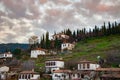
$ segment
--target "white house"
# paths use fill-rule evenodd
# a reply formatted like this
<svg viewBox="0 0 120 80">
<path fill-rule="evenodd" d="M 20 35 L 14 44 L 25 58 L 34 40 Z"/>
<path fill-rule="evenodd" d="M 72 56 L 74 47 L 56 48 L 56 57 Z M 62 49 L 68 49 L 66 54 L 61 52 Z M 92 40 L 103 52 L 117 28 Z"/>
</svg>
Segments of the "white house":
<svg viewBox="0 0 120 80">
<path fill-rule="evenodd" d="M 78 64 L 78 70 L 72 72 L 71 77 L 72 80 L 89 80 L 94 78 L 96 73 L 96 71 L 95 70 L 100 67 L 99 64 L 89 61 L 83 60 L 84 61 L 80 61 Z"/>
<path fill-rule="evenodd" d="M 18 79 L 19 80 L 39 80 L 40 79 L 40 75 L 37 73 L 33 71 L 23 71 L 21 72 L 20 73 Z"/>
<path fill-rule="evenodd" d="M 58 33 L 60 34 L 56 34 L 52 36 L 54 41 L 56 39 L 60 40 L 65 39 L 69 39 L 69 36 L 63 33 Z"/>
<path fill-rule="evenodd" d="M 0 80 L 4 80 L 8 77 L 6 77 L 7 75 L 8 70 L 9 72 L 9 67 L 5 66 L 1 67 L 0 68 Z"/>
<path fill-rule="evenodd" d="M 75 45 L 71 43 L 63 43 L 62 42 L 61 47 L 62 52 L 64 49 L 71 50 L 75 47 Z"/>
<path fill-rule="evenodd" d="M 45 55 L 46 54 L 45 49 L 37 48 L 33 50 L 31 50 L 31 58 L 38 58 L 39 55 Z"/>
<path fill-rule="evenodd" d="M 71 71 L 69 70 L 55 70 L 57 71 L 53 71 L 52 78 L 52 80 L 71 80 L 71 75 L 70 77 Z"/>
<path fill-rule="evenodd" d="M 13 56 L 14 55 L 10 53 L 12 52 L 5 52 L 7 53 L 0 54 L 0 58 L 12 58 Z"/>
<path fill-rule="evenodd" d="M 95 70 L 100 67 L 100 65 L 92 62 L 91 61 L 87 61 L 83 60 L 85 61 L 80 61 L 78 64 L 78 70 Z"/>
<path fill-rule="evenodd" d="M 62 60 L 57 59 L 55 60 L 47 60 L 45 63 L 46 73 L 51 73 L 56 70 L 59 70 L 60 68 L 64 68 L 64 61 Z"/>
</svg>

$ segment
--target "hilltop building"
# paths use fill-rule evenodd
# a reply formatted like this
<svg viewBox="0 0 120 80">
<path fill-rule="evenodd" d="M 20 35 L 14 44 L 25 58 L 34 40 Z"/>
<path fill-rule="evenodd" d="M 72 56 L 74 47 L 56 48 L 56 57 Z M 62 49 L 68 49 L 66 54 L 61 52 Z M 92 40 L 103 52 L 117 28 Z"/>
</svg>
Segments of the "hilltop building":
<svg viewBox="0 0 120 80">
<path fill-rule="evenodd" d="M 37 48 L 32 50 L 31 51 L 31 58 L 38 58 L 39 55 L 45 55 L 46 54 L 46 50 L 41 48 Z"/>
<path fill-rule="evenodd" d="M 56 38 L 58 40 L 69 39 L 69 36 L 63 33 L 60 33 L 56 34 L 52 36 L 54 41 Z"/>
<path fill-rule="evenodd" d="M 68 50 L 72 50 L 75 46 L 75 44 L 69 43 L 62 43 L 61 46 L 61 51 Z"/>
</svg>

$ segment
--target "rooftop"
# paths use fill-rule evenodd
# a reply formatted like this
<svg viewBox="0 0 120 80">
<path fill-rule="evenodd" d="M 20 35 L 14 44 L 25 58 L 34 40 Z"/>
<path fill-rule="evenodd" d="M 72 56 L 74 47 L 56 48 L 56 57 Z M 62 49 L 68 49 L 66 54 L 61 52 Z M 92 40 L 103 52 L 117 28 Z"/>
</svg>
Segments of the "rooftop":
<svg viewBox="0 0 120 80">
<path fill-rule="evenodd" d="M 71 73 L 71 70 L 55 70 L 54 73 Z"/>
<path fill-rule="evenodd" d="M 102 77 L 113 78 L 120 78 L 120 74 L 105 74 L 100 77 Z"/>
<path fill-rule="evenodd" d="M 96 62 L 89 61 L 85 60 L 77 62 L 80 63 L 92 63 L 96 64 Z"/>
<path fill-rule="evenodd" d="M 38 72 L 30 71 L 24 71 L 20 72 L 20 74 L 36 74 Z"/>
<path fill-rule="evenodd" d="M 65 61 L 61 58 L 55 58 L 53 59 L 49 59 L 45 61 Z"/>
<path fill-rule="evenodd" d="M 97 68 L 96 71 L 113 71 L 117 72 L 120 71 L 120 68 Z"/>
</svg>

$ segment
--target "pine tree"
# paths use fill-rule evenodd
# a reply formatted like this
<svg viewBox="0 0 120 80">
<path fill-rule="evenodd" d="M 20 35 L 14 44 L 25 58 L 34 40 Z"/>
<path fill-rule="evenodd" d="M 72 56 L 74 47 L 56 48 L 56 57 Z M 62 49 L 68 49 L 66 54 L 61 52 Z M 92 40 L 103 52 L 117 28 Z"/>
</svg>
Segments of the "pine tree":
<svg viewBox="0 0 120 80">
<path fill-rule="evenodd" d="M 50 45 L 49 34 L 49 32 L 46 32 L 46 38 L 45 45 L 46 49 L 49 49 Z"/>
</svg>

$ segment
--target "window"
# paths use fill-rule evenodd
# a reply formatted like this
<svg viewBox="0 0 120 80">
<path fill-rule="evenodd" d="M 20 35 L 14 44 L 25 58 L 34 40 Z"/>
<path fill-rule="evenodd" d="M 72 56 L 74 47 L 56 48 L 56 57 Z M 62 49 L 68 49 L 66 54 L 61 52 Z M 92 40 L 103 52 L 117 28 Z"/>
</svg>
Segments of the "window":
<svg viewBox="0 0 120 80">
<path fill-rule="evenodd" d="M 90 66 L 88 62 L 87 66 L 88 70 Z"/>
<path fill-rule="evenodd" d="M 85 75 L 81 74 L 81 78 L 84 78 L 84 76 Z"/>
<path fill-rule="evenodd" d="M 33 73 L 32 76 L 33 78 Z"/>
<path fill-rule="evenodd" d="M 27 79 L 27 73 L 25 76 L 25 79 Z"/>
<path fill-rule="evenodd" d="M 83 69 L 85 69 L 85 64 L 83 64 Z"/>
<path fill-rule="evenodd" d="M 30 74 L 28 74 L 28 79 L 30 79 Z"/>
<path fill-rule="evenodd" d="M 55 62 L 53 62 L 53 65 L 55 65 Z"/>
<path fill-rule="evenodd" d="M 57 73 L 56 75 L 55 73 L 55 77 L 58 77 Z"/>
<path fill-rule="evenodd" d="M 73 74 L 73 77 L 75 77 L 75 74 Z"/>
<path fill-rule="evenodd" d="M 81 69 L 81 64 L 79 64 L 79 68 Z"/>
<path fill-rule="evenodd" d="M 63 75 L 61 76 L 65 78 L 67 76 L 65 74 L 61 74 Z"/>
<path fill-rule="evenodd" d="M 22 79 L 24 79 L 24 74 L 22 74 Z"/>
</svg>

